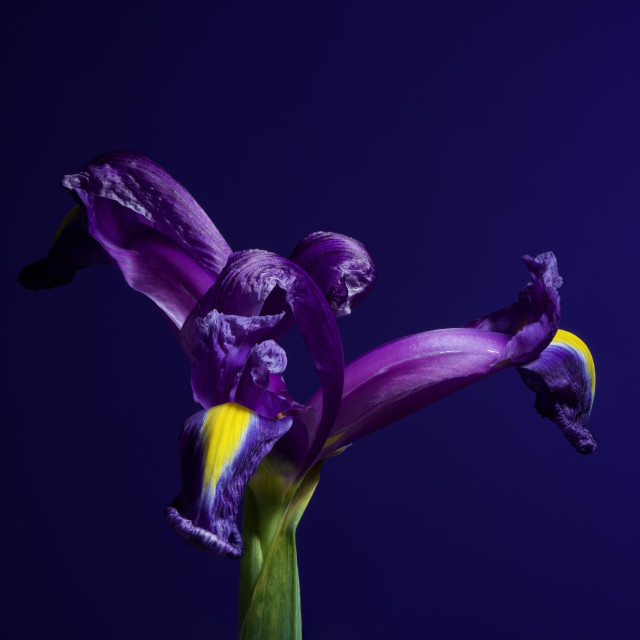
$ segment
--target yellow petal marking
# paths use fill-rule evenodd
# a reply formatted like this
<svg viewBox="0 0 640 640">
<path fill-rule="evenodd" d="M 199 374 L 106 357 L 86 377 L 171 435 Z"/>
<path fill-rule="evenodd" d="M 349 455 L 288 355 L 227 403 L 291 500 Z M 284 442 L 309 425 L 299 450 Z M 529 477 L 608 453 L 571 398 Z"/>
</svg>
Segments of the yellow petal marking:
<svg viewBox="0 0 640 640">
<path fill-rule="evenodd" d="M 582 356 L 585 364 L 590 383 L 591 394 L 593 399 L 595 394 L 596 378 L 594 360 L 586 344 L 579 338 L 570 332 L 559 329 L 551 343 L 560 343 L 570 347 Z"/>
<path fill-rule="evenodd" d="M 205 459 L 203 478 L 203 491 L 208 488 L 214 492 L 218 481 L 225 468 L 231 463 L 244 442 L 253 413 L 248 409 L 236 403 L 228 403 L 210 408 L 206 415 L 200 437 L 203 443 Z"/>
</svg>

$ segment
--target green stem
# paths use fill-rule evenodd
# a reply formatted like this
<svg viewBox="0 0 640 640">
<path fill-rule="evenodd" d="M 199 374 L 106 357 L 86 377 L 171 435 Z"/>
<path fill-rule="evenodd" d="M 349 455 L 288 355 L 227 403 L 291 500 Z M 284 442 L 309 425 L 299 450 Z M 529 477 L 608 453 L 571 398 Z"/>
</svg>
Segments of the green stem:
<svg viewBox="0 0 640 640">
<path fill-rule="evenodd" d="M 244 549 L 240 564 L 239 604 L 238 609 L 238 630 L 241 629 L 251 598 L 252 594 L 263 564 L 263 554 L 259 536 L 259 530 L 260 516 L 257 502 L 251 490 L 247 485 L 244 495 L 243 502 L 242 533 Z"/>
<path fill-rule="evenodd" d="M 238 618 L 239 640 L 301 640 L 301 629 L 300 593 L 295 536 L 298 523 L 317 485 L 320 469 L 319 464 L 310 470 L 294 490 L 281 493 L 277 496 L 272 492 L 258 496 L 248 487 L 245 493 L 243 520 L 243 539 L 245 547 L 240 569 L 239 613 Z"/>
</svg>

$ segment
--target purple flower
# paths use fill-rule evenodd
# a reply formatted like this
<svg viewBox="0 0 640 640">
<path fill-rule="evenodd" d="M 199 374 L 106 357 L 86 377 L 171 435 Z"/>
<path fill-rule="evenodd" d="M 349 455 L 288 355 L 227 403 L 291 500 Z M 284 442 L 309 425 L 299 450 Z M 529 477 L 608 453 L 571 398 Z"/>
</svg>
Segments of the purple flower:
<svg viewBox="0 0 640 640">
<path fill-rule="evenodd" d="M 195 400 L 205 408 L 185 421 L 179 440 L 182 475 L 181 493 L 166 510 L 167 521 L 185 540 L 199 548 L 234 557 L 242 553 L 242 541 L 236 525 L 238 507 L 249 479 L 257 492 L 273 481 L 292 488 L 323 458 L 337 453 L 356 440 L 473 382 L 514 365 L 536 396 L 536 409 L 557 423 L 576 450 L 587 454 L 597 447 L 586 426 L 595 392 L 595 372 L 590 352 L 578 338 L 560 329 L 559 277 L 553 253 L 523 257 L 531 278 L 512 305 L 460 327 L 420 333 L 378 347 L 345 366 L 336 317 L 346 315 L 371 292 L 377 275 L 370 256 L 360 242 L 339 234 L 319 232 L 304 237 L 288 260 L 263 250 L 232 251 L 208 217 L 183 187 L 146 157 L 130 152 L 117 152 L 98 157 L 78 173 L 64 178 L 63 184 L 80 202 L 64 221 L 46 258 L 24 268 L 19 279 L 24 286 L 37 289 L 69 283 L 80 268 L 99 263 L 118 266 L 129 285 L 153 299 L 168 319 L 191 365 L 191 381 Z M 297 325 L 314 363 L 320 387 L 308 402 L 301 403 L 290 397 L 283 378 L 288 358 L 277 340 Z"/>
</svg>

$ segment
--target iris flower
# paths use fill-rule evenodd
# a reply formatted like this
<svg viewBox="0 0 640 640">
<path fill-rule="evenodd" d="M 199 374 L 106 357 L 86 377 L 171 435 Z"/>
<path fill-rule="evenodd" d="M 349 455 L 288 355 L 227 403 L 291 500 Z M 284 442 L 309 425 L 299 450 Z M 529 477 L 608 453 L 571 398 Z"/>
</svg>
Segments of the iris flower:
<svg viewBox="0 0 640 640">
<path fill-rule="evenodd" d="M 559 288 L 562 283 L 553 253 L 523 257 L 530 279 L 512 305 L 456 328 L 423 332 L 382 345 L 345 366 L 336 317 L 348 315 L 374 288 L 376 274 L 372 259 L 361 242 L 337 233 L 315 232 L 303 238 L 288 259 L 263 250 L 232 251 L 216 227 L 184 187 L 149 159 L 132 151 L 101 155 L 76 174 L 65 176 L 61 184 L 74 194 L 78 204 L 65 218 L 46 257 L 22 270 L 19 280 L 26 288 L 39 289 L 70 283 L 78 270 L 96 263 L 118 267 L 129 285 L 152 299 L 166 317 L 190 364 L 194 398 L 203 408 L 185 421 L 179 437 L 182 483 L 179 494 L 166 509 L 166 521 L 186 542 L 204 551 L 239 559 L 242 554 L 239 629 L 240 638 L 300 638 L 299 592 L 294 531 L 318 480 L 321 461 L 342 451 L 354 441 L 476 381 L 515 366 L 528 387 L 535 392 L 538 413 L 553 420 L 580 454 L 594 451 L 596 444 L 586 425 L 594 399 L 595 373 L 592 357 L 583 341 L 560 328 Z M 284 380 L 288 357 L 277 341 L 297 325 L 319 376 L 319 390 L 303 404 L 290 396 Z M 243 534 L 235 522 L 244 495 Z"/>
</svg>

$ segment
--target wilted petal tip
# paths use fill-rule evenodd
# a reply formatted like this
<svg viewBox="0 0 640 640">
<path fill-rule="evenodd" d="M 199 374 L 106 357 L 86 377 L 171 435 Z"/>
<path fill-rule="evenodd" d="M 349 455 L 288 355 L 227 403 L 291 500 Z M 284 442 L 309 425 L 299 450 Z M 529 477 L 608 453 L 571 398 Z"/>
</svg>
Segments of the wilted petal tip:
<svg viewBox="0 0 640 640">
<path fill-rule="evenodd" d="M 575 408 L 564 404 L 563 400 L 557 398 L 537 374 L 520 367 L 519 372 L 523 380 L 531 390 L 536 392 L 535 408 L 540 415 L 553 421 L 561 430 L 566 438 L 576 451 L 582 454 L 594 453 L 598 445 L 594 437 L 585 425 L 589 417 L 588 413 L 576 414 Z"/>
<path fill-rule="evenodd" d="M 86 185 L 86 174 L 79 173 L 77 174 L 72 174 L 64 175 L 60 181 L 61 186 L 68 190 L 72 191 L 76 189 L 83 189 Z"/>
<path fill-rule="evenodd" d="M 210 531 L 196 525 L 190 520 L 182 516 L 180 512 L 183 508 L 181 499 L 179 495 L 171 504 L 165 508 L 165 519 L 174 531 L 186 542 L 191 546 L 204 552 L 209 552 L 235 559 L 240 558 L 243 552 L 243 545 L 241 536 L 237 529 L 232 532 L 228 540 L 223 540 Z"/>
<path fill-rule="evenodd" d="M 307 235 L 299 242 L 291 256 L 291 260 L 306 270 L 322 291 L 336 317 L 348 316 L 354 307 L 367 297 L 375 285 L 377 276 L 373 261 L 364 245 L 354 238 L 338 233 L 318 231 Z"/>
<path fill-rule="evenodd" d="M 58 286 L 67 285 L 72 282 L 75 273 L 63 274 L 50 274 L 46 259 L 41 259 L 26 266 L 19 272 L 17 280 L 20 285 L 26 289 L 33 290 L 50 289 Z"/>
<path fill-rule="evenodd" d="M 558 289 L 562 286 L 563 280 L 558 271 L 557 258 L 553 252 L 549 251 L 532 256 L 527 254 L 522 256 L 523 261 L 532 275 L 540 277 L 546 285 Z"/>
<path fill-rule="evenodd" d="M 91 237 L 85 227 L 85 211 L 83 205 L 75 207 L 66 215 L 58 229 L 46 257 L 28 265 L 21 270 L 18 276 L 18 281 L 23 287 L 33 290 L 48 289 L 71 283 L 77 271 L 91 265 L 100 264 L 109 264 L 110 260 L 107 254 L 95 239 Z"/>
<path fill-rule="evenodd" d="M 557 261 L 552 251 L 532 256 L 526 255 L 522 258 L 528 270 L 532 280 L 520 291 L 516 302 L 499 311 L 491 313 L 468 323 L 466 327 L 509 334 L 512 338 L 500 354 L 500 360 L 509 360 L 512 364 L 519 365 L 534 360 L 551 341 L 559 326 L 560 318 L 560 299 L 557 289 L 563 283 L 558 273 Z"/>
<path fill-rule="evenodd" d="M 582 454 L 592 453 L 596 448 L 596 441 L 586 426 L 592 408 L 595 390 L 595 369 L 591 355 L 587 347 L 580 339 L 566 331 L 559 330 L 550 346 L 545 349 L 537 359 L 518 368 L 519 373 L 527 386 L 536 393 L 535 408 L 543 417 L 547 417 L 557 424 L 574 448 Z"/>
</svg>

